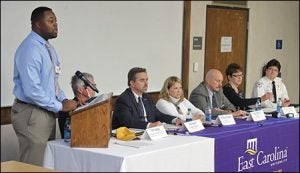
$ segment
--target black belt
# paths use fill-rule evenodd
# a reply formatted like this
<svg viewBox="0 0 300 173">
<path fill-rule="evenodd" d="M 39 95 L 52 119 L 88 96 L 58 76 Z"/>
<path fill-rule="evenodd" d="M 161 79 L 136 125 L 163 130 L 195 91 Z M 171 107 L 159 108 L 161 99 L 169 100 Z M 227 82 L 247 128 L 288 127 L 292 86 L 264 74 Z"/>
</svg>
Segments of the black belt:
<svg viewBox="0 0 300 173">
<path fill-rule="evenodd" d="M 22 101 L 16 98 L 15 97 L 15 101 L 18 103 L 25 104 L 37 107 L 38 108 L 42 109 L 49 112 L 53 113 L 56 118 L 59 116 L 57 115 L 56 114 L 56 113 L 49 111 L 36 105 Z"/>
<path fill-rule="evenodd" d="M 31 104 L 20 100 L 16 98 L 15 101 L 18 103 L 27 104 Z"/>
</svg>

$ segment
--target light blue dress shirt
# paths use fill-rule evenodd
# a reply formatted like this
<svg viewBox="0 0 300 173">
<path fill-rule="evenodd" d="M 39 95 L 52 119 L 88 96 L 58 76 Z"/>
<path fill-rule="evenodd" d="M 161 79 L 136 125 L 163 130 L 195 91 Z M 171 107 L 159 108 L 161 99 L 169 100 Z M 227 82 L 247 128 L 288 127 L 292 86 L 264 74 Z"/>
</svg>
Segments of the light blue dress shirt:
<svg viewBox="0 0 300 173">
<path fill-rule="evenodd" d="M 50 45 L 50 49 L 52 57 L 52 62 L 49 53 L 46 47 L 47 41 L 37 34 L 32 31 L 23 41 L 16 51 L 14 59 L 14 73 L 13 77 L 14 85 L 13 93 L 17 99 L 29 103 L 36 105 L 45 109 L 53 112 L 57 112 L 62 110 L 62 102 L 66 97 L 63 91 L 59 90 L 57 99 L 55 92 L 55 77 L 58 77 L 59 74 L 55 73 L 55 66 L 59 67 L 60 65 L 57 54 L 53 47 Z"/>
</svg>

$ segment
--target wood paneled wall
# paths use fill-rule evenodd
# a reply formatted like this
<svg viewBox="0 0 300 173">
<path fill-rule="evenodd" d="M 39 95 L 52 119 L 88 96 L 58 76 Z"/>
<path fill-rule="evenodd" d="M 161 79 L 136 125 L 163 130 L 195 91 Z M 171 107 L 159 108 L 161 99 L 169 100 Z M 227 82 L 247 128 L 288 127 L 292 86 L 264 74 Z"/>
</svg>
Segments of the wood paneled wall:
<svg viewBox="0 0 300 173">
<path fill-rule="evenodd" d="M 8 107 L 1 107 L 1 125 L 10 124 L 11 124 L 11 118 L 10 116 L 11 106 L 6 106 Z"/>
</svg>

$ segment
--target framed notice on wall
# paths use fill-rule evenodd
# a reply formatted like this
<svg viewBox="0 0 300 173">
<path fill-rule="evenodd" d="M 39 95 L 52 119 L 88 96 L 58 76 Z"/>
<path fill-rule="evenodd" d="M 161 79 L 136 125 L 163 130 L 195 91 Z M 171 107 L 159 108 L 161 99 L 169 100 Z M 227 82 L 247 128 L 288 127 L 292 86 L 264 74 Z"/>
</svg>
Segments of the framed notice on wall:
<svg viewBox="0 0 300 173">
<path fill-rule="evenodd" d="M 232 37 L 224 36 L 222 36 L 221 39 L 221 52 L 231 52 L 232 50 Z"/>
</svg>

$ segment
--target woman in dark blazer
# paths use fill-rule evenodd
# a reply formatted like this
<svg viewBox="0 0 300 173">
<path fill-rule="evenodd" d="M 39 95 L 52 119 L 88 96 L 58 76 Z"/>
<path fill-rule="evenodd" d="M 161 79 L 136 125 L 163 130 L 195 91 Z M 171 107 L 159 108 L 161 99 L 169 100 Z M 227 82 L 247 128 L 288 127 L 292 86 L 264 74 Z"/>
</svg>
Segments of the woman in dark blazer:
<svg viewBox="0 0 300 173">
<path fill-rule="evenodd" d="M 271 98 L 272 94 L 271 93 L 267 93 L 261 97 L 253 98 L 245 98 L 244 99 L 243 94 L 240 90 L 239 92 L 238 86 L 242 83 L 243 75 L 242 69 L 238 64 L 234 63 L 230 64 L 229 64 L 226 70 L 226 76 L 228 80 L 228 82 L 227 84 L 223 86 L 223 92 L 224 94 L 233 105 L 238 109 L 244 109 L 242 110 L 250 109 L 249 106 L 254 105 L 255 105 L 258 100 L 260 101 L 260 102 Z"/>
</svg>

